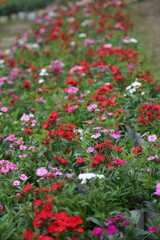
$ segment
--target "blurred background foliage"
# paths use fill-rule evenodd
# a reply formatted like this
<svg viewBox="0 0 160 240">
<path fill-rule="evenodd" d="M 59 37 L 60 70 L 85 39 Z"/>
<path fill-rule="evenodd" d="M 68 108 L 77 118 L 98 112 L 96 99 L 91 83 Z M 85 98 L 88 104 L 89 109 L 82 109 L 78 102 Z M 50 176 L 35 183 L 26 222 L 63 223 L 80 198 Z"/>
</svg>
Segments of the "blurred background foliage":
<svg viewBox="0 0 160 240">
<path fill-rule="evenodd" d="M 13 14 L 15 14 L 19 12 L 31 12 L 35 10 L 44 8 L 45 7 L 54 2 L 54 0 L 0 0 L 0 16 L 7 16 Z"/>
</svg>

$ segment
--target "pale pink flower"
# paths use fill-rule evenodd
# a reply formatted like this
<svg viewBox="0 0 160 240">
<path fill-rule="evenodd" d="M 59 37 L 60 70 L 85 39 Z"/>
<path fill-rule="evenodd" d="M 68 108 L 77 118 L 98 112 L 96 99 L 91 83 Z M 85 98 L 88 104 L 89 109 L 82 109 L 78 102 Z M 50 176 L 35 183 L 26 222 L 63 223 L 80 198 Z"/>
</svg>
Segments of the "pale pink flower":
<svg viewBox="0 0 160 240">
<path fill-rule="evenodd" d="M 87 107 L 88 111 L 91 111 L 97 108 L 99 106 L 96 104 L 91 104 Z"/>
<path fill-rule="evenodd" d="M 19 146 L 20 150 L 26 150 L 28 148 L 24 145 L 21 145 Z"/>
<path fill-rule="evenodd" d="M 19 180 L 15 180 L 12 184 L 14 186 L 16 186 L 20 185 L 20 181 Z"/>
<path fill-rule="evenodd" d="M 73 174 L 69 173 L 65 175 L 68 177 L 66 178 L 72 178 L 73 176 Z"/>
<path fill-rule="evenodd" d="M 96 139 L 100 137 L 102 135 L 100 133 L 96 133 L 96 134 L 91 136 L 91 138 L 92 138 Z"/>
<path fill-rule="evenodd" d="M 157 136 L 155 135 L 152 135 L 148 136 L 148 141 L 151 142 L 155 142 L 157 140 Z"/>
<path fill-rule="evenodd" d="M 20 179 L 24 181 L 28 180 L 28 179 L 27 175 L 23 174 L 21 174 L 20 177 Z"/>
<path fill-rule="evenodd" d="M 65 92 L 72 94 L 74 94 L 78 92 L 79 90 L 79 88 L 75 87 L 69 87 L 65 89 Z"/>
<path fill-rule="evenodd" d="M 150 156 L 147 160 L 151 161 L 150 160 L 158 159 L 158 155 L 154 155 L 156 156 Z"/>
<path fill-rule="evenodd" d="M 24 113 L 20 119 L 22 121 L 29 121 L 30 119 L 31 118 L 27 115 L 25 114 Z"/>
<path fill-rule="evenodd" d="M 53 174 L 56 176 L 57 174 L 58 176 L 63 175 L 63 173 L 59 171 L 57 171 Z"/>
<path fill-rule="evenodd" d="M 6 107 L 2 107 L 0 110 L 2 112 L 7 112 L 8 110 L 8 108 Z"/>
<path fill-rule="evenodd" d="M 150 172 L 151 170 L 151 168 L 147 168 L 147 172 Z"/>
<path fill-rule="evenodd" d="M 154 192 L 154 194 L 160 196 L 160 183 L 157 183 L 156 186 L 156 192 Z"/>
<path fill-rule="evenodd" d="M 47 167 L 40 167 L 42 168 L 38 168 L 36 171 L 36 175 L 41 176 L 43 176 L 47 174 L 48 172 L 46 168 Z"/>
<path fill-rule="evenodd" d="M 24 158 L 28 156 L 27 154 L 22 154 L 24 155 L 19 155 L 19 158 Z"/>
<path fill-rule="evenodd" d="M 93 127 L 93 129 L 98 130 L 102 128 L 103 127 Z"/>
<path fill-rule="evenodd" d="M 114 133 L 109 136 L 113 137 L 115 139 L 120 138 L 120 132 L 119 131 L 115 131 Z"/>
<path fill-rule="evenodd" d="M 90 148 L 87 148 L 86 152 L 89 153 L 94 152 L 95 149 L 92 147 L 88 147 Z"/>
</svg>

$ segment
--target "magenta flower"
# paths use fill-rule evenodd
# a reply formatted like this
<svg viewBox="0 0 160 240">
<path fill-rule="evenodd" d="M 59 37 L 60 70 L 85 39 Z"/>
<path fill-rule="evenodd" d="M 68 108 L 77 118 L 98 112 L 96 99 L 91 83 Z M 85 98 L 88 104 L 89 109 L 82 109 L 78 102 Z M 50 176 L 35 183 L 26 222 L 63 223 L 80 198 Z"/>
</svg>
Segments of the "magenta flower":
<svg viewBox="0 0 160 240">
<path fill-rule="evenodd" d="M 4 211 L 3 210 L 3 206 L 1 204 L 0 206 L 0 212 Z"/>
<path fill-rule="evenodd" d="M 107 234 L 109 235 L 113 235 L 117 230 L 117 228 L 113 225 L 109 225 L 107 228 Z"/>
<path fill-rule="evenodd" d="M 5 140 L 12 141 L 16 140 L 18 138 L 15 138 L 14 134 L 9 135 L 6 139 L 5 137 Z"/>
<path fill-rule="evenodd" d="M 69 113 L 73 112 L 76 108 L 75 106 L 70 106 L 67 111 Z"/>
<path fill-rule="evenodd" d="M 157 136 L 155 135 L 152 135 L 148 136 L 148 141 L 151 142 L 155 142 L 157 140 Z"/>
<path fill-rule="evenodd" d="M 97 227 L 99 228 L 94 228 L 93 231 L 93 235 L 96 236 L 101 236 L 103 233 L 103 228 Z"/>
<path fill-rule="evenodd" d="M 153 226 L 149 228 L 149 231 L 152 232 L 156 233 L 157 231 L 155 227 Z"/>
</svg>

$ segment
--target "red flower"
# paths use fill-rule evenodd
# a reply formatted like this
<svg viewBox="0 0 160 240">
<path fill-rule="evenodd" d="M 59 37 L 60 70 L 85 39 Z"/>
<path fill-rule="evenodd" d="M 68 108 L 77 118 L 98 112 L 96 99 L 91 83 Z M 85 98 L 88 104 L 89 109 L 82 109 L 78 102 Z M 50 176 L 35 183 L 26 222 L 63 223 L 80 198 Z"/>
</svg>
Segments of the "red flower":
<svg viewBox="0 0 160 240">
<path fill-rule="evenodd" d="M 143 147 L 139 146 L 135 148 L 134 148 L 132 152 L 132 153 L 136 154 L 141 152 L 142 148 Z"/>
<path fill-rule="evenodd" d="M 31 85 L 32 84 L 28 81 L 24 81 L 22 84 L 23 87 L 27 87 Z"/>
<path fill-rule="evenodd" d="M 86 159 L 80 158 L 79 158 L 75 161 L 79 163 L 83 163 L 85 160 Z"/>
<path fill-rule="evenodd" d="M 55 111 L 56 112 L 53 112 L 49 115 L 54 118 L 59 116 L 59 112 Z"/>
<path fill-rule="evenodd" d="M 43 218 L 39 215 L 38 215 L 36 216 L 35 217 L 33 221 L 32 220 L 32 225 L 38 228 L 40 228 L 42 226 L 43 222 Z"/>
<path fill-rule="evenodd" d="M 22 192 L 25 193 L 33 189 L 33 184 L 29 184 L 31 185 L 25 185 L 23 188 Z"/>
<path fill-rule="evenodd" d="M 44 203 L 40 200 L 35 200 L 33 204 L 35 206 L 40 206 Z"/>
<path fill-rule="evenodd" d="M 29 229 L 28 229 L 24 232 L 23 237 L 23 238 L 27 238 L 32 237 L 34 236 L 35 232 L 34 232 Z"/>
<path fill-rule="evenodd" d="M 28 129 L 24 129 L 23 132 L 27 133 L 28 135 L 32 135 L 33 133 L 31 129 L 29 127 Z"/>
</svg>

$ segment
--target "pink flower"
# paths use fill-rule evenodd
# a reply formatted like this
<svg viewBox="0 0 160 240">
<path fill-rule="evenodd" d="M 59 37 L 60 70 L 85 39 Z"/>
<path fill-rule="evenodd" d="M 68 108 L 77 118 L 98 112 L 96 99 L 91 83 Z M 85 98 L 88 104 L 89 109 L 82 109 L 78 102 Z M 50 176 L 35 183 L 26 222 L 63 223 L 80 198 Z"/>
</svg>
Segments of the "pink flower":
<svg viewBox="0 0 160 240">
<path fill-rule="evenodd" d="M 155 232 L 156 234 L 157 231 L 155 227 L 153 226 L 149 228 L 150 233 L 151 232 Z"/>
<path fill-rule="evenodd" d="M 117 228 L 113 225 L 109 225 L 107 228 L 107 234 L 109 235 L 113 235 L 117 230 Z"/>
<path fill-rule="evenodd" d="M 22 145 L 19 146 L 20 150 L 26 150 L 28 148 L 26 146 Z"/>
<path fill-rule="evenodd" d="M 39 176 L 43 176 L 47 174 L 48 172 L 46 168 L 47 167 L 40 167 L 42 168 L 38 168 L 36 171 L 36 175 Z"/>
<path fill-rule="evenodd" d="M 42 98 L 44 97 L 39 97 L 41 98 L 38 98 L 34 101 L 41 102 L 47 102 Z"/>
<path fill-rule="evenodd" d="M 126 165 L 128 163 L 124 160 L 118 159 L 114 159 L 114 163 L 122 165 Z"/>
<path fill-rule="evenodd" d="M 7 112 L 8 110 L 8 108 L 6 107 L 2 107 L 0 110 L 2 112 Z"/>
<path fill-rule="evenodd" d="M 3 210 L 3 206 L 1 204 L 0 206 L 0 212 L 4 211 Z"/>
<path fill-rule="evenodd" d="M 69 113 L 73 112 L 76 108 L 75 106 L 72 106 L 68 108 L 67 112 Z"/>
<path fill-rule="evenodd" d="M 156 192 L 154 192 L 155 195 L 160 196 L 160 183 L 157 183 L 156 186 Z"/>
<path fill-rule="evenodd" d="M 21 174 L 20 177 L 21 180 L 26 181 L 28 179 L 27 175 L 23 174 Z"/>
<path fill-rule="evenodd" d="M 66 178 L 72 178 L 73 176 L 73 174 L 69 173 L 65 175 L 68 177 Z"/>
<path fill-rule="evenodd" d="M 24 155 L 19 155 L 19 158 L 24 158 L 28 156 L 27 154 L 22 154 Z"/>
<path fill-rule="evenodd" d="M 19 180 L 15 180 L 12 184 L 14 186 L 16 186 L 20 185 L 20 181 Z"/>
<path fill-rule="evenodd" d="M 152 135 L 148 136 L 148 141 L 151 142 L 155 142 L 157 140 L 157 136 L 155 135 Z"/>
<path fill-rule="evenodd" d="M 147 168 L 147 172 L 150 172 L 151 170 L 151 168 Z"/>
<path fill-rule="evenodd" d="M 96 104 L 91 104 L 87 107 L 88 111 L 91 111 L 97 108 L 99 106 Z"/>
<path fill-rule="evenodd" d="M 114 133 L 109 136 L 111 136 L 115 139 L 120 138 L 120 134 L 119 131 L 115 131 Z"/>
<path fill-rule="evenodd" d="M 27 115 L 25 114 L 24 113 L 20 119 L 22 121 L 29 121 L 30 119 L 31 118 Z"/>
<path fill-rule="evenodd" d="M 99 228 L 94 228 L 93 231 L 93 235 L 96 236 L 101 236 L 103 233 L 103 228 L 101 228 L 97 227 Z"/>
<path fill-rule="evenodd" d="M 86 152 L 89 153 L 94 152 L 95 149 L 92 147 L 88 147 L 90 148 L 87 148 Z"/>
<path fill-rule="evenodd" d="M 158 155 L 154 155 L 156 156 L 150 156 L 147 160 L 151 161 L 150 160 L 158 159 Z"/>
<path fill-rule="evenodd" d="M 91 136 L 91 138 L 92 138 L 96 139 L 100 137 L 102 135 L 100 133 L 96 133 L 96 134 Z"/>
<path fill-rule="evenodd" d="M 15 138 L 14 134 L 9 135 L 6 139 L 5 137 L 5 140 L 12 141 L 18 139 L 16 138 Z"/>
<path fill-rule="evenodd" d="M 74 94 L 78 92 L 79 90 L 79 88 L 75 87 L 69 87 L 65 89 L 65 92 L 72 94 Z"/>
</svg>

